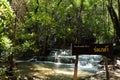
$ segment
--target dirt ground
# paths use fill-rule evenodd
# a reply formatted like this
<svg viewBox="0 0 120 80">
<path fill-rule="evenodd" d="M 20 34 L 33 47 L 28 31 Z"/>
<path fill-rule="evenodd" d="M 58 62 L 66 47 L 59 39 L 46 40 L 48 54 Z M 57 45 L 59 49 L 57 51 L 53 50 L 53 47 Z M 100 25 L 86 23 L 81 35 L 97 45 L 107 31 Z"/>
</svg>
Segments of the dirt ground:
<svg viewBox="0 0 120 80">
<path fill-rule="evenodd" d="M 18 63 L 17 65 L 17 69 L 16 73 L 18 73 L 15 75 L 19 76 L 23 76 L 24 77 L 26 75 L 28 75 L 44 79 L 51 80 L 71 80 L 73 78 L 73 74 L 74 74 L 73 70 L 69 71 L 71 70 L 64 70 L 66 69 L 62 70 L 56 69 L 55 67 L 50 65 L 50 66 L 40 63 L 39 64 L 35 63 L 25 62 L 23 63 Z M 78 77 L 82 79 L 83 78 L 85 78 L 89 76 L 93 75 L 93 73 L 90 73 L 82 71 L 78 71 Z"/>
</svg>

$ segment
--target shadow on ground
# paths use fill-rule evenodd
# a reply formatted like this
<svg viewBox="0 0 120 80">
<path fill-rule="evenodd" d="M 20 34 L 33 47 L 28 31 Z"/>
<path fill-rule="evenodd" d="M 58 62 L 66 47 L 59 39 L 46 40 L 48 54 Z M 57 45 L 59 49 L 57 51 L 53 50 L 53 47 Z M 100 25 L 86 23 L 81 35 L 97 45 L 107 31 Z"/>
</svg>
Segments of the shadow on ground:
<svg viewBox="0 0 120 80">
<path fill-rule="evenodd" d="M 48 65 L 40 63 L 36 63 L 26 62 L 21 62 L 23 63 L 18 63 L 17 66 L 17 74 L 15 75 L 20 76 L 22 76 L 29 75 L 33 77 L 33 76 L 36 77 L 41 78 L 47 80 L 71 80 L 73 76 L 73 71 L 65 70 L 59 70 L 55 68 L 56 67 L 52 65 Z M 88 76 L 93 75 L 86 72 L 80 72 L 80 77 L 83 78 L 84 78 Z"/>
</svg>

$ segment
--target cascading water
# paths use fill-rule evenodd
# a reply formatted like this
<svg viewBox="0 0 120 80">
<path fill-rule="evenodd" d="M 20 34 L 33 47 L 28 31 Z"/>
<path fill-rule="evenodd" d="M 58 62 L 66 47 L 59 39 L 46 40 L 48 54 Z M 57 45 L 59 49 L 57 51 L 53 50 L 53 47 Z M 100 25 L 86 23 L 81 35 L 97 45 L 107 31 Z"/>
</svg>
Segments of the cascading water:
<svg viewBox="0 0 120 80">
<path fill-rule="evenodd" d="M 99 71 L 100 69 L 99 70 L 100 66 L 99 68 L 99 63 L 102 59 L 102 56 L 98 55 L 80 55 L 79 58 L 78 65 L 78 69 L 81 70 L 93 72 Z"/>
<path fill-rule="evenodd" d="M 43 63 L 47 63 L 48 64 L 49 63 L 55 65 L 55 67 L 57 67 L 59 69 L 63 69 L 74 70 L 74 68 L 75 56 L 72 56 L 72 51 L 71 50 L 55 49 L 57 50 L 53 50 L 50 54 L 49 59 L 49 61 Z M 78 70 L 82 70 L 91 72 L 95 72 L 100 70 L 99 67 L 99 63 L 102 59 L 102 56 L 98 55 L 80 55 L 79 57 L 78 66 Z"/>
</svg>

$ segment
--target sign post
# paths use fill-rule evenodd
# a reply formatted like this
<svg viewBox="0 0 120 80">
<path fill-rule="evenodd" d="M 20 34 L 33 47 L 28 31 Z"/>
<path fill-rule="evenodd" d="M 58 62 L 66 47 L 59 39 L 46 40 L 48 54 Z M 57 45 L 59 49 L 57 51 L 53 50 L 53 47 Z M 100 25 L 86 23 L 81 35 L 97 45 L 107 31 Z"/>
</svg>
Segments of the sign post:
<svg viewBox="0 0 120 80">
<path fill-rule="evenodd" d="M 77 76 L 78 68 L 78 55 L 76 55 L 75 65 L 74 72 L 73 80 L 78 80 Z"/>
<path fill-rule="evenodd" d="M 106 80 L 110 80 L 109 77 L 108 65 L 108 61 L 107 57 L 104 57 L 105 66 L 106 76 Z"/>
<path fill-rule="evenodd" d="M 72 44 L 72 55 L 76 55 L 75 67 L 74 72 L 74 76 L 73 80 L 77 80 L 77 71 L 78 59 L 78 55 L 84 54 L 93 55 L 101 55 L 105 56 L 104 61 L 105 59 L 105 63 L 106 75 L 106 79 L 109 80 L 109 75 L 108 66 L 108 62 L 107 57 L 110 57 L 112 55 L 109 53 L 112 53 L 112 47 L 113 49 L 112 44 Z"/>
</svg>

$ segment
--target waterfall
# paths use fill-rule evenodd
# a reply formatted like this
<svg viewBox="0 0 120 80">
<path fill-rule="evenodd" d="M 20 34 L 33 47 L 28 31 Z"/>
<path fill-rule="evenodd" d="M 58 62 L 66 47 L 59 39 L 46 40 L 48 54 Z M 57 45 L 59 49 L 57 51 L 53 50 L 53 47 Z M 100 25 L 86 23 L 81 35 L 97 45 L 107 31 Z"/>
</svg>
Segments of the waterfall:
<svg viewBox="0 0 120 80">
<path fill-rule="evenodd" d="M 51 52 L 49 57 L 48 55 L 49 61 L 46 62 L 48 63 L 52 64 L 51 63 L 57 67 L 57 68 L 62 69 L 67 69 L 74 70 L 75 56 L 72 55 L 72 51 L 67 49 L 63 50 L 65 49 L 56 49 L 52 51 Z M 78 66 L 78 70 L 82 70 L 86 71 L 95 72 L 99 70 L 99 66 L 98 65 L 101 60 L 102 60 L 102 56 L 98 55 L 79 55 Z"/>
</svg>

